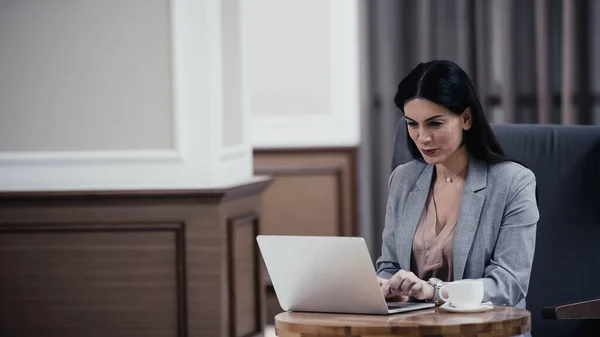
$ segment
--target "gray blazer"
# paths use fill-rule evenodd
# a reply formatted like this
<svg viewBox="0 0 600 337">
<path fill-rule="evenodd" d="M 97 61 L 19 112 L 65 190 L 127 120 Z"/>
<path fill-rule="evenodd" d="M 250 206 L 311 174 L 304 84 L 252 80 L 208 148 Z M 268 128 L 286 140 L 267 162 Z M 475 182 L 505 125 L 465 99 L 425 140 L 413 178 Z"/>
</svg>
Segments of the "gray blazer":
<svg viewBox="0 0 600 337">
<path fill-rule="evenodd" d="M 471 156 L 453 245 L 453 269 L 454 279 L 482 279 L 484 283 L 484 301 L 490 301 L 496 305 L 504 305 L 525 308 L 525 298 L 527 294 L 535 247 L 537 223 L 539 216 L 535 194 L 536 183 L 534 174 L 528 169 L 513 162 L 507 162 L 490 165 Z M 429 193 L 434 167 L 416 159 L 396 168 L 392 173 L 389 180 L 389 194 L 383 235 L 382 254 L 376 263 L 377 275 L 383 278 L 389 278 L 400 269 L 410 270 L 411 254 L 414 236 Z"/>
</svg>

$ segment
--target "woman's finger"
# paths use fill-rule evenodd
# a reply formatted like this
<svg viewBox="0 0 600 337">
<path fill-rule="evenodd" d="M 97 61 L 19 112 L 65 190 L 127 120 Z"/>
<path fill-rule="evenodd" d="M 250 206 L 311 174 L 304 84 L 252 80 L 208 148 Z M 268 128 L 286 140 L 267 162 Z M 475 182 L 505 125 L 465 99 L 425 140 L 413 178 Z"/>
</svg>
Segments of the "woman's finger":
<svg viewBox="0 0 600 337">
<path fill-rule="evenodd" d="M 389 279 L 388 283 L 390 287 L 390 291 L 393 293 L 398 293 L 401 285 L 404 280 L 406 273 L 405 271 L 401 270 L 395 274 Z"/>
<path fill-rule="evenodd" d="M 414 284 L 420 281 L 420 280 L 415 274 L 411 272 L 408 272 L 403 275 L 405 277 L 404 278 L 398 289 L 402 294 L 407 295 L 410 290 Z"/>
<path fill-rule="evenodd" d="M 408 302 L 409 298 L 410 297 L 403 295 L 399 294 L 387 298 L 385 299 L 389 302 Z"/>
<path fill-rule="evenodd" d="M 414 284 L 413 285 L 409 291 L 408 290 L 408 295 L 411 296 L 412 296 L 420 300 L 424 298 L 423 289 L 423 284 L 422 282 L 418 282 Z"/>
<path fill-rule="evenodd" d="M 390 284 L 389 282 L 385 282 L 381 287 L 381 291 L 384 297 L 388 297 L 390 294 Z"/>
</svg>

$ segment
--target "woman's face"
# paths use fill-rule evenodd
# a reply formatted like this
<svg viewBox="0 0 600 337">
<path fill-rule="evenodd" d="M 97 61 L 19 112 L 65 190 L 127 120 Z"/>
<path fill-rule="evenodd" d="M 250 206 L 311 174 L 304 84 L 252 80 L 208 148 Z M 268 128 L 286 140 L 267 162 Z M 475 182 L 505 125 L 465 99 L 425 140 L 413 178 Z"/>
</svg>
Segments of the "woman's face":
<svg viewBox="0 0 600 337">
<path fill-rule="evenodd" d="M 460 115 L 455 114 L 443 107 L 425 99 L 413 99 L 405 103 L 404 110 L 409 134 L 427 163 L 432 165 L 443 163 L 453 156 L 459 148 L 462 141 L 463 134 L 463 130 L 468 130 L 471 126 L 471 116 L 469 108 Z"/>
</svg>

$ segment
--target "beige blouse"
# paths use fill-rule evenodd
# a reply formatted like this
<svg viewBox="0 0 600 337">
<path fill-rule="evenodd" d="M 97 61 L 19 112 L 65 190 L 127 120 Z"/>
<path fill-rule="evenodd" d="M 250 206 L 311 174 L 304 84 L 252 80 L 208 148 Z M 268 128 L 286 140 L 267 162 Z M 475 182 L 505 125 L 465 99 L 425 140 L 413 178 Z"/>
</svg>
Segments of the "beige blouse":
<svg viewBox="0 0 600 337">
<path fill-rule="evenodd" d="M 437 213 L 435 202 L 433 198 L 433 189 L 429 194 L 427 201 L 419 222 L 417 230 L 414 237 L 413 243 L 411 263 L 411 269 L 417 277 L 423 280 L 427 280 L 432 277 L 436 277 L 443 281 L 448 282 L 453 281 L 453 244 L 456 227 L 460 211 L 460 206 L 462 198 L 462 186 L 452 186 L 455 193 L 450 201 L 452 211 L 446 224 L 439 223 Z"/>
</svg>

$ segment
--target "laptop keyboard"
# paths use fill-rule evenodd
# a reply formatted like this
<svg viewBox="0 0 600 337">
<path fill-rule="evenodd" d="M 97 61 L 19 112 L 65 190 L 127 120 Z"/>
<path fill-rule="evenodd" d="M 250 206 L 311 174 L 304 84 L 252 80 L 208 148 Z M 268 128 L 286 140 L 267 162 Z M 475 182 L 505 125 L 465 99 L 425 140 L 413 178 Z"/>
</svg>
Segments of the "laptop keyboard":
<svg viewBox="0 0 600 337">
<path fill-rule="evenodd" d="M 388 303 L 387 305 L 388 309 L 395 309 L 411 307 L 418 303 L 410 302 L 395 302 L 393 303 Z"/>
</svg>

